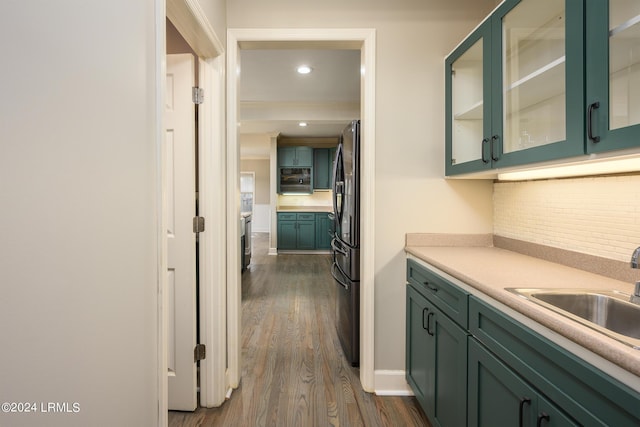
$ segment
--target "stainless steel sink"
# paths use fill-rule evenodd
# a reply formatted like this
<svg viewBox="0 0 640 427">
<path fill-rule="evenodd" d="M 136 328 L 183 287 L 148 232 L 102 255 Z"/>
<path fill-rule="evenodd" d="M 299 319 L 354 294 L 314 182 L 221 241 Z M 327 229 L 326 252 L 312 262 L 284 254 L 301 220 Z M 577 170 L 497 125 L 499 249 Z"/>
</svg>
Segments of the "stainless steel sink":
<svg viewBox="0 0 640 427">
<path fill-rule="evenodd" d="M 626 344 L 640 350 L 640 305 L 630 302 L 630 295 L 617 291 L 606 291 L 581 289 L 506 288 L 513 293 L 583 324 Z"/>
</svg>

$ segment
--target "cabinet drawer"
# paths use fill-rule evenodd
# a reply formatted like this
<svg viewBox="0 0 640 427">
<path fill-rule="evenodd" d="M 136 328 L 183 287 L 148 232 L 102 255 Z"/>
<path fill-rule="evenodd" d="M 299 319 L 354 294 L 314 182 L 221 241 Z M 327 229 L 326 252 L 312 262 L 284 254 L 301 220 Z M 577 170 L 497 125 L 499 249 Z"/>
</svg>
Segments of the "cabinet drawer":
<svg viewBox="0 0 640 427">
<path fill-rule="evenodd" d="M 278 220 L 281 221 L 295 221 L 296 219 L 297 214 L 295 213 L 285 213 L 279 212 L 277 215 Z"/>
<path fill-rule="evenodd" d="M 418 291 L 431 301 L 443 312 L 466 330 L 468 326 L 468 294 L 457 286 L 438 275 L 430 271 L 410 258 L 407 262 L 407 281 L 415 286 Z"/>
<path fill-rule="evenodd" d="M 314 220 L 315 222 L 315 213 L 297 213 L 297 220 Z"/>
<path fill-rule="evenodd" d="M 564 411 L 583 425 L 622 426 L 640 426 L 640 393 L 610 377 L 592 365 L 572 354 L 493 307 L 472 296 L 469 300 L 469 330 L 480 342 L 515 371 L 538 389 Z"/>
</svg>

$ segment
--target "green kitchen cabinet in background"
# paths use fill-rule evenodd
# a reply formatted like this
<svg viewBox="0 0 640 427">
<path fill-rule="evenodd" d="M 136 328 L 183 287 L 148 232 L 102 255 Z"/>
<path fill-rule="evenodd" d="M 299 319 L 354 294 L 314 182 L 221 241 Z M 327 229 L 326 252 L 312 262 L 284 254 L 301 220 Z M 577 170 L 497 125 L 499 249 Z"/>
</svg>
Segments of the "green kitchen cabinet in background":
<svg viewBox="0 0 640 427">
<path fill-rule="evenodd" d="M 333 162 L 335 154 L 335 148 L 314 148 L 314 167 L 313 171 L 314 175 L 314 189 L 331 189 L 331 183 L 333 168 Z"/>
<path fill-rule="evenodd" d="M 316 241 L 316 219 L 314 213 L 298 213 L 298 217 L 297 221 L 298 227 L 297 240 L 296 244 L 298 249 L 303 250 L 311 250 L 315 249 Z"/>
<path fill-rule="evenodd" d="M 333 236 L 333 222 L 330 218 L 328 213 L 322 212 L 324 213 L 316 213 L 316 249 L 321 250 L 327 250 L 331 248 L 331 240 Z"/>
<path fill-rule="evenodd" d="M 313 167 L 313 148 L 305 146 L 287 146 L 285 147 L 278 147 L 277 151 L 278 161 L 278 167 Z"/>
<path fill-rule="evenodd" d="M 445 169 L 448 176 L 577 156 L 584 154 L 584 0 L 506 0 L 466 39 L 445 60 L 446 157 Z"/>
<path fill-rule="evenodd" d="M 278 238 L 277 247 L 282 250 L 311 250 L 315 249 L 316 243 L 316 213 L 302 213 L 278 212 L 277 233 Z"/>
</svg>

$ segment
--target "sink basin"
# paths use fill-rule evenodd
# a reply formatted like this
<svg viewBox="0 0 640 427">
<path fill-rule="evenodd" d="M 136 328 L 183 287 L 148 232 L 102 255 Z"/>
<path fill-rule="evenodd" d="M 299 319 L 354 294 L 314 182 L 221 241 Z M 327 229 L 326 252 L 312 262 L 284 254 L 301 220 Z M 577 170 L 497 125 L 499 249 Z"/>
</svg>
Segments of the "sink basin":
<svg viewBox="0 0 640 427">
<path fill-rule="evenodd" d="M 507 288 L 507 290 L 535 303 L 554 311 L 637 349 L 640 349 L 640 305 L 630 302 L 630 295 L 617 291 L 603 291 L 583 289 L 555 289 Z"/>
</svg>

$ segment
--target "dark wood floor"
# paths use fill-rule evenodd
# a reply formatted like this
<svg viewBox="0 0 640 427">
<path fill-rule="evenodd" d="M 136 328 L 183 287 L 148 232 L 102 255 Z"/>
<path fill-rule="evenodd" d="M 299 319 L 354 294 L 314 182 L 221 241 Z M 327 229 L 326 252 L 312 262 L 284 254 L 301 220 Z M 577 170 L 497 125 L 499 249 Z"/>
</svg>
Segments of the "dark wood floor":
<svg viewBox="0 0 640 427">
<path fill-rule="evenodd" d="M 360 384 L 358 369 L 350 366 L 343 354 L 335 331 L 334 320 L 335 285 L 329 273 L 330 255 L 267 255 L 268 233 L 254 233 L 252 265 L 243 273 L 242 290 L 242 384 L 220 408 L 206 409 L 200 408 L 193 413 L 169 412 L 169 426 L 350 426 L 430 426 L 414 397 L 381 397 L 364 392 Z"/>
</svg>

